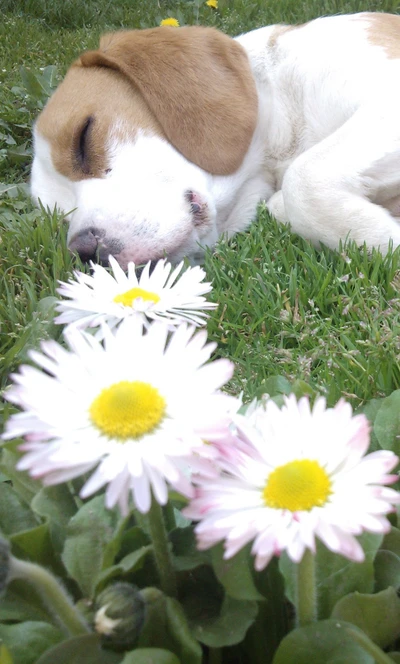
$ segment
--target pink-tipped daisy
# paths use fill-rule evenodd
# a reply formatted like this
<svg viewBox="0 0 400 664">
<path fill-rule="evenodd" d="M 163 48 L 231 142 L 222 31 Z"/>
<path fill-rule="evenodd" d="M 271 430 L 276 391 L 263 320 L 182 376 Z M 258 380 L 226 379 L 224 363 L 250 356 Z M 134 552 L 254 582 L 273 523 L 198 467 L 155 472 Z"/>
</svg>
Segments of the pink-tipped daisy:
<svg viewBox="0 0 400 664">
<path fill-rule="evenodd" d="M 27 471 L 47 485 L 60 483 L 97 468 L 84 485 L 81 495 L 87 497 L 106 485 L 106 505 L 110 508 L 117 504 L 126 514 L 130 493 L 139 511 L 148 512 L 151 500 L 151 490 L 159 504 L 166 504 L 169 485 L 187 496 L 193 495 L 193 488 L 188 477 L 187 467 L 213 474 L 211 447 L 203 441 L 224 435 L 230 423 L 230 410 L 236 407 L 236 400 L 218 390 L 232 375 L 233 365 L 226 359 L 207 362 L 216 345 L 207 343 L 205 330 L 194 334 L 194 329 L 181 324 L 173 333 L 169 333 L 165 325 L 154 323 L 145 332 L 140 319 L 130 318 L 122 322 L 114 335 L 105 328 L 103 344 L 91 335 L 75 330 L 68 334 L 69 352 L 54 341 L 42 343 L 42 352 L 31 352 L 31 359 L 44 370 L 24 365 L 12 377 L 15 384 L 6 392 L 5 397 L 24 411 L 9 417 L 3 439 L 26 437 L 20 448 L 25 453 L 18 464 L 18 469 Z"/>
<path fill-rule="evenodd" d="M 97 264 L 91 265 L 93 271 L 91 275 L 76 271 L 74 280 L 70 279 L 68 283 L 62 282 L 57 292 L 66 299 L 59 302 L 56 308 L 60 315 L 55 319 L 57 323 L 67 325 L 69 329 L 75 327 L 82 329 L 92 327 L 97 328 L 96 336 L 101 339 L 102 331 L 101 323 L 106 322 L 112 330 L 125 318 L 133 316 L 140 317 L 146 325 L 151 319 L 165 322 L 172 327 L 184 322 L 199 326 L 204 325 L 207 315 L 206 311 L 215 308 L 216 304 L 207 301 L 203 295 L 211 291 L 211 283 L 204 282 L 205 272 L 200 266 L 183 268 L 183 262 L 174 269 L 166 260 L 159 260 L 150 274 L 150 261 L 144 268 L 138 279 L 133 262 L 129 263 L 127 275 L 114 258 L 110 255 L 109 260 L 112 272 Z"/>
<path fill-rule="evenodd" d="M 274 556 L 285 550 L 294 562 L 300 562 L 306 548 L 315 553 L 315 537 L 319 538 L 331 550 L 356 561 L 364 560 L 364 551 L 355 537 L 365 531 L 384 533 L 390 529 L 390 524 L 385 516 L 400 499 L 398 492 L 383 485 L 394 482 L 398 476 L 387 474 L 396 466 L 398 459 L 392 452 L 384 450 L 365 455 L 369 445 L 369 425 L 364 415 L 354 416 L 350 405 L 342 400 L 333 408 L 327 408 L 323 398 L 317 399 L 311 411 L 307 397 L 297 401 L 292 394 L 281 409 L 271 400 L 254 410 L 248 419 L 237 416 L 239 450 L 231 460 L 227 454 L 219 462 L 222 472 L 220 478 L 200 478 L 196 497 L 184 511 L 185 515 L 199 522 L 195 529 L 199 548 L 206 549 L 221 541 L 225 541 L 225 557 L 230 558 L 251 540 L 256 569 L 262 570 Z"/>
</svg>

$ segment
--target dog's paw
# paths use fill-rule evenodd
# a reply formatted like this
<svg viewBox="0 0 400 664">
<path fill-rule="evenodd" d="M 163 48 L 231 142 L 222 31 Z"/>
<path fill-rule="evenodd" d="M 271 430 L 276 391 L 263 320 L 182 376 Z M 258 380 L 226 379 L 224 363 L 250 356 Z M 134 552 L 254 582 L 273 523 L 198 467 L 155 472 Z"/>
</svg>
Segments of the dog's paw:
<svg viewBox="0 0 400 664">
<path fill-rule="evenodd" d="M 289 220 L 287 219 L 283 195 L 281 190 L 271 196 L 271 198 L 267 201 L 266 206 L 268 211 L 275 219 L 281 223 L 286 224 Z"/>
</svg>

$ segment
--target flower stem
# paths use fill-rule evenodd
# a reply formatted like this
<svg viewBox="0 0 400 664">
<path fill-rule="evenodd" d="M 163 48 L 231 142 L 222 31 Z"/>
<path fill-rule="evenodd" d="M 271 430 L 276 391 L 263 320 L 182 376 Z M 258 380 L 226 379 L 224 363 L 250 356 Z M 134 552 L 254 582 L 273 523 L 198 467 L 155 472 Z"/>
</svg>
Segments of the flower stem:
<svg viewBox="0 0 400 664">
<path fill-rule="evenodd" d="M 177 591 L 176 576 L 173 567 L 163 515 L 162 508 L 153 496 L 151 507 L 148 513 L 148 522 L 149 530 L 153 546 L 155 560 L 160 579 L 161 588 L 165 594 L 173 597 L 177 597 Z"/>
<path fill-rule="evenodd" d="M 90 630 L 84 619 L 75 607 L 62 587 L 53 575 L 39 565 L 10 556 L 10 568 L 8 581 L 15 579 L 23 579 L 33 584 L 52 613 L 71 636 L 77 636 L 89 633 Z"/>
<path fill-rule="evenodd" d="M 359 630 L 353 629 L 349 627 L 345 630 L 351 638 L 367 652 L 374 660 L 378 664 L 390 664 L 394 661 L 380 649 L 366 634 Z"/>
<path fill-rule="evenodd" d="M 317 597 L 316 590 L 315 567 L 314 554 L 308 549 L 306 549 L 302 559 L 296 567 L 296 614 L 298 626 L 304 626 L 317 620 Z"/>
</svg>

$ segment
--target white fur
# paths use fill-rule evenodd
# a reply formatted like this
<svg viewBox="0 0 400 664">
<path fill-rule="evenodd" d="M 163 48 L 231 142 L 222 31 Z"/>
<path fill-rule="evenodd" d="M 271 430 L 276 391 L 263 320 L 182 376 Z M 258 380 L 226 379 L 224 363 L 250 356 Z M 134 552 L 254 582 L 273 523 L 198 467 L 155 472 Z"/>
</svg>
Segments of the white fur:
<svg viewBox="0 0 400 664">
<path fill-rule="evenodd" d="M 348 237 L 386 251 L 390 238 L 396 247 L 400 242 L 400 97 L 397 89 L 400 78 L 400 59 L 389 59 L 384 48 L 372 45 L 367 34 L 369 15 L 359 14 L 318 19 L 281 35 L 273 47 L 269 45 L 275 26 L 255 30 L 238 38 L 248 53 L 259 95 L 259 113 L 258 124 L 249 150 L 238 172 L 226 177 L 212 176 L 189 162 L 169 144 L 158 137 L 142 133 L 133 142 L 120 142 L 112 133 L 108 145 L 112 170 L 105 178 L 70 182 L 54 170 L 47 142 L 36 132 L 32 184 L 33 196 L 51 207 L 55 204 L 70 214 L 70 240 L 87 227 L 100 228 L 104 246 L 113 252 L 123 267 L 130 260 L 142 262 L 167 254 L 173 261 L 187 255 L 193 261 L 201 260 L 202 246 L 213 246 L 220 233 L 230 235 L 245 228 L 254 217 L 258 202 L 264 198 L 270 211 L 279 221 L 290 223 L 294 231 L 317 244 L 321 242 L 333 248 Z M 186 190 L 195 191 L 208 207 L 208 220 L 203 224 L 195 225 L 185 195 Z"/>
</svg>

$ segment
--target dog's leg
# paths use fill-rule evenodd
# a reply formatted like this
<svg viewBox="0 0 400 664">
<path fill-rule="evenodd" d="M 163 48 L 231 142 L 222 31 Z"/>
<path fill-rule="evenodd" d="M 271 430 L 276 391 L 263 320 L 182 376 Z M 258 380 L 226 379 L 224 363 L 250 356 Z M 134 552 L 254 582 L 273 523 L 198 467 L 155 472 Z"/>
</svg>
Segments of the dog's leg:
<svg viewBox="0 0 400 664">
<path fill-rule="evenodd" d="M 276 193 L 268 202 L 268 209 L 280 222 L 290 222 L 293 231 L 317 244 L 321 242 L 332 248 L 337 248 L 340 240 L 351 238 L 359 244 L 365 243 L 370 247 L 380 247 L 384 253 L 392 239 L 394 247 L 400 245 L 400 225 L 384 204 L 400 195 L 400 101 L 387 100 L 384 104 L 381 99 L 379 105 L 373 105 L 360 109 L 337 131 L 298 157 L 288 169 L 283 179 L 282 190 Z"/>
</svg>

